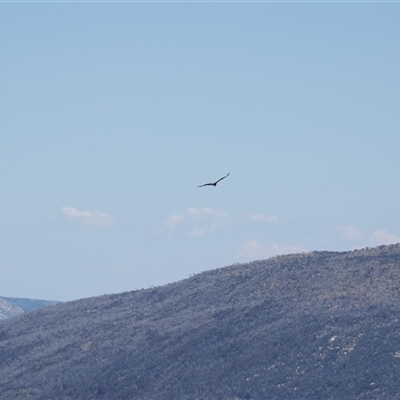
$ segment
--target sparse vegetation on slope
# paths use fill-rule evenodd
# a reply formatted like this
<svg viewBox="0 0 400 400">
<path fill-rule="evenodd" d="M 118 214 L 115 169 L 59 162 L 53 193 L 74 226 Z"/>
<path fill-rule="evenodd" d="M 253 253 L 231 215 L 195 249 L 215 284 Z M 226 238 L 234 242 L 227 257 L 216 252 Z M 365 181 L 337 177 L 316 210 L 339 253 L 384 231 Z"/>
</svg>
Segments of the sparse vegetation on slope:
<svg viewBox="0 0 400 400">
<path fill-rule="evenodd" d="M 400 244 L 348 252 L 317 252 L 284 256 L 208 271 L 176 283 L 156 288 L 80 300 L 26 313 L 0 324 L 0 399 L 9 399 L 306 399 L 376 399 L 400 397 L 400 289 Z"/>
</svg>

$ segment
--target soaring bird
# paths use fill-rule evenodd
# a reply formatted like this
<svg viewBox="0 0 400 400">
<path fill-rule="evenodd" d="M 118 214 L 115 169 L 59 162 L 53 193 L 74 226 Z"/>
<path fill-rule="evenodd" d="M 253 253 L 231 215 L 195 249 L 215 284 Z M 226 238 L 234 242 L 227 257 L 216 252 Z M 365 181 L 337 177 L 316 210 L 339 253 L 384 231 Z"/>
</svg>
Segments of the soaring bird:
<svg viewBox="0 0 400 400">
<path fill-rule="evenodd" d="M 230 173 L 227 174 L 227 175 L 221 178 L 216 181 L 211 183 L 207 183 L 202 185 L 197 186 L 197 188 L 207 186 L 212 186 L 216 187 L 216 186 L 220 181 L 224 179 L 230 175 Z"/>
</svg>

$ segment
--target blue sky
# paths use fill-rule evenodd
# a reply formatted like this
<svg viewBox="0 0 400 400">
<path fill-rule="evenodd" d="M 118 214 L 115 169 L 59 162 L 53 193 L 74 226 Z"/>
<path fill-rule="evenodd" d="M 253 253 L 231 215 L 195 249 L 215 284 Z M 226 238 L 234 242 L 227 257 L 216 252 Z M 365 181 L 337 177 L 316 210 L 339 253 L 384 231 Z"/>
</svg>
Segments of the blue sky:
<svg viewBox="0 0 400 400">
<path fill-rule="evenodd" d="M 0 295 L 5 296 L 66 300 L 155 286 L 179 280 L 201 271 L 286 253 L 319 250 L 345 250 L 399 242 L 400 56 L 400 3 L 4 3 L 0 4 L 1 95 L 0 146 Z M 195 188 L 200 184 L 218 179 L 230 172 L 230 176 L 215 187 Z"/>
</svg>

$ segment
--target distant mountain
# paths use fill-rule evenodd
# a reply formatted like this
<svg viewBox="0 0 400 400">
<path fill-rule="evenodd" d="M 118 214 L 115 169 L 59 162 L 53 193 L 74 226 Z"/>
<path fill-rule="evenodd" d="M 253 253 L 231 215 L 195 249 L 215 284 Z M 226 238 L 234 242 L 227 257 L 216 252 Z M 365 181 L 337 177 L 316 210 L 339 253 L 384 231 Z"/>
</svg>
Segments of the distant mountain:
<svg viewBox="0 0 400 400">
<path fill-rule="evenodd" d="M 21 298 L 17 298 L 1 297 L 0 295 L 0 320 L 1 320 L 23 313 L 23 312 L 30 311 L 34 309 L 56 304 L 60 302 L 54 301 L 38 300 Z"/>
<path fill-rule="evenodd" d="M 133 399 L 137 400 L 196 399 L 396 399 L 400 398 L 400 244 L 347 252 L 316 252 L 282 256 L 205 272 L 179 282 L 156 288 L 78 300 L 32 311 L 0 322 L 0 399 Z"/>
</svg>

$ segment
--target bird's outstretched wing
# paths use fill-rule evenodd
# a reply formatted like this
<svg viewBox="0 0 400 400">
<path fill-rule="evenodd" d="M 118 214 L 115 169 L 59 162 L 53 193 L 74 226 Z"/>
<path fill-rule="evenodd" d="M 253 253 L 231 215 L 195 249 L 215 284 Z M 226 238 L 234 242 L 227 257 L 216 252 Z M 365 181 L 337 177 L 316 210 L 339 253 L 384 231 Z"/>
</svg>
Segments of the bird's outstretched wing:
<svg viewBox="0 0 400 400">
<path fill-rule="evenodd" d="M 216 184 L 230 175 L 230 173 L 227 174 L 227 175 L 221 178 L 215 182 L 214 181 L 215 186 Z"/>
<path fill-rule="evenodd" d="M 207 186 L 216 186 L 220 181 L 224 179 L 230 175 L 230 173 L 227 174 L 227 175 L 221 178 L 214 182 L 208 183 L 201 185 L 197 186 L 197 188 Z"/>
</svg>

